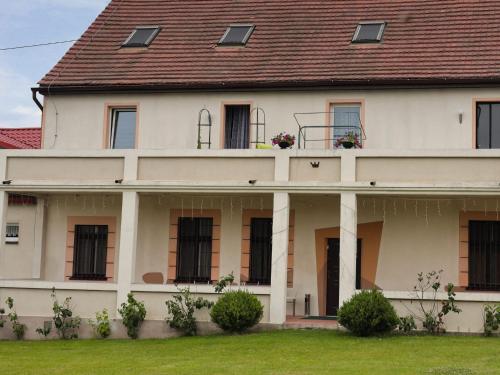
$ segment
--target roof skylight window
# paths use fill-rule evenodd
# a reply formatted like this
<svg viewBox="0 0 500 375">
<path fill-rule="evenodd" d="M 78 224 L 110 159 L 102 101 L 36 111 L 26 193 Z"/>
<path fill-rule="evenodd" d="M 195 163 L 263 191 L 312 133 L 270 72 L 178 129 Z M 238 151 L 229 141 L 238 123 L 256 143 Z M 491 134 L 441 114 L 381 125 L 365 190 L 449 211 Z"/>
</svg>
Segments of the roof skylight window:
<svg viewBox="0 0 500 375">
<path fill-rule="evenodd" d="M 229 26 L 220 40 L 218 44 L 224 46 L 245 46 L 252 33 L 256 26 L 252 25 L 234 24 Z"/>
<path fill-rule="evenodd" d="M 158 34 L 160 31 L 160 27 L 156 26 L 139 26 L 135 28 L 135 29 L 125 41 L 122 46 L 127 47 L 146 47 L 150 45 L 150 44 Z"/>
<path fill-rule="evenodd" d="M 386 23 L 382 21 L 374 21 L 370 22 L 360 22 L 357 27 L 352 40 L 353 43 L 376 43 L 381 41 L 384 31 Z"/>
</svg>

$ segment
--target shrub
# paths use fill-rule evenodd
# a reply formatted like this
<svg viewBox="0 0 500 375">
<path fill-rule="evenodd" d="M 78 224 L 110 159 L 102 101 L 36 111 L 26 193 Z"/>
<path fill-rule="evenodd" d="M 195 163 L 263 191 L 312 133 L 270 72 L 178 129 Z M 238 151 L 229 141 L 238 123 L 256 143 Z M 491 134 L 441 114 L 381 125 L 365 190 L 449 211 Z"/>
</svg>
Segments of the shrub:
<svg viewBox="0 0 500 375">
<path fill-rule="evenodd" d="M 107 309 L 104 309 L 100 312 L 96 312 L 95 317 L 96 315 L 96 320 L 89 319 L 89 323 L 92 327 L 96 336 L 98 337 L 105 338 L 109 337 L 111 333 L 111 327 L 109 319 L 109 315 Z"/>
<path fill-rule="evenodd" d="M 500 327 L 500 304 L 498 305 L 488 305 L 484 306 L 484 313 L 483 317 L 484 321 L 484 336 L 491 336 L 495 330 L 496 332 Z"/>
<path fill-rule="evenodd" d="M 3 328 L 6 320 L 5 319 L 3 315 L 4 313 L 5 315 L 5 310 L 4 308 L 0 308 L 0 328 Z"/>
<path fill-rule="evenodd" d="M 11 323 L 13 332 L 18 340 L 20 340 L 24 338 L 25 332 L 27 327 L 23 324 L 19 323 L 18 316 L 15 310 L 14 309 L 14 301 L 12 297 L 8 297 L 6 300 L 6 304 L 8 305 L 10 311 L 8 315 L 8 317 Z"/>
<path fill-rule="evenodd" d="M 413 292 L 419 311 L 418 313 L 413 313 L 414 318 L 422 322 L 423 327 L 430 333 L 440 333 L 445 332 L 444 323 L 444 317 L 451 312 L 458 313 L 462 311 L 456 306 L 455 299 L 454 285 L 450 283 L 445 287 L 447 298 L 446 300 L 440 300 L 437 296 L 442 284 L 441 279 L 442 270 L 439 271 L 431 271 L 424 275 L 422 272 L 417 274 L 417 285 L 414 285 Z"/>
<path fill-rule="evenodd" d="M 52 329 L 52 321 L 45 321 L 43 327 L 36 328 L 35 332 L 44 337 L 47 338 L 47 337 L 50 333 Z"/>
<path fill-rule="evenodd" d="M 355 295 L 349 300 L 343 304 L 338 313 L 339 323 L 357 336 L 367 336 L 391 332 L 397 325 L 399 320 L 393 307 L 389 301 L 385 298 L 381 292 L 374 290 L 370 291 L 363 291 Z"/>
<path fill-rule="evenodd" d="M 71 303 L 71 297 L 66 297 L 62 304 L 58 302 L 55 290 L 53 287 L 52 291 L 51 296 L 53 300 L 53 319 L 54 325 L 58 334 L 60 338 L 65 339 L 71 339 L 78 338 L 78 332 L 81 322 L 81 318 L 77 316 L 73 316 L 73 313 Z"/>
<path fill-rule="evenodd" d="M 262 319 L 263 313 L 263 307 L 260 301 L 252 294 L 244 290 L 238 290 L 236 291 L 228 291 L 221 297 L 219 299 L 213 307 L 210 314 L 212 321 L 225 331 L 234 332 L 243 332 L 256 324 Z"/>
<path fill-rule="evenodd" d="M 400 316 L 398 326 L 398 330 L 404 333 L 404 334 L 408 334 L 410 333 L 417 328 L 414 318 L 411 314 L 407 316 L 401 317 Z"/>
<path fill-rule="evenodd" d="M 130 338 L 135 339 L 138 337 L 140 326 L 144 320 L 146 315 L 146 310 L 143 302 L 138 302 L 134 297 L 132 293 L 127 294 L 127 302 L 121 304 L 121 307 L 118 311 L 122 317 L 122 321 L 123 325 L 127 328 L 127 334 Z"/>
<path fill-rule="evenodd" d="M 166 301 L 167 310 L 168 316 L 166 320 L 170 327 L 182 331 L 187 336 L 195 336 L 197 332 L 196 318 L 194 316 L 194 312 L 203 308 L 212 308 L 213 303 L 200 297 L 194 298 L 191 293 L 189 287 L 184 288 L 178 288 L 179 294 L 173 295 L 172 300 Z"/>
</svg>

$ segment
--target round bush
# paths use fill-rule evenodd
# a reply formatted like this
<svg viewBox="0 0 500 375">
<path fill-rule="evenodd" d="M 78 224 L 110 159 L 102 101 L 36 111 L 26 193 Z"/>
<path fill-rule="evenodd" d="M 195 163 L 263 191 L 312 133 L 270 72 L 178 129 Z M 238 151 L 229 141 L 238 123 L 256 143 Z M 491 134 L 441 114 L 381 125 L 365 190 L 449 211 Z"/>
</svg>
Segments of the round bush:
<svg viewBox="0 0 500 375">
<path fill-rule="evenodd" d="M 263 307 L 260 301 L 252 294 L 247 291 L 241 290 L 227 292 L 221 297 L 220 297 L 211 310 L 210 314 L 212 321 L 225 331 L 234 332 L 242 332 L 250 328 L 256 324 L 262 319 L 263 313 Z"/>
<path fill-rule="evenodd" d="M 343 304 L 338 313 L 339 323 L 357 336 L 367 336 L 391 332 L 397 325 L 398 321 L 398 317 L 391 303 L 385 298 L 381 292 L 374 290 L 370 291 L 363 291 L 355 295 L 349 300 Z"/>
</svg>

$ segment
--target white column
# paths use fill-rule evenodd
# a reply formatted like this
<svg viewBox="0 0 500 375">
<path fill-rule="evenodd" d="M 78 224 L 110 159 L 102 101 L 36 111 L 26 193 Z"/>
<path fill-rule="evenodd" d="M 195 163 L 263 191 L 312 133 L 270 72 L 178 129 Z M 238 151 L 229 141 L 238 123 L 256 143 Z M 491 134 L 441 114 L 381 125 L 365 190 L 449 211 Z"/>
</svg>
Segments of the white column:
<svg viewBox="0 0 500 375">
<path fill-rule="evenodd" d="M 121 216 L 120 239 L 118 262 L 118 280 L 117 303 L 117 309 L 127 299 L 127 295 L 130 291 L 135 274 L 136 251 L 139 198 L 137 192 L 123 192 L 122 197 L 122 211 Z"/>
<path fill-rule="evenodd" d="M 3 277 L 1 272 L 2 268 L 7 266 L 4 264 L 5 260 L 4 252 L 5 250 L 5 236 L 7 215 L 8 203 L 8 193 L 2 190 L 0 192 L 0 279 Z M 0 184 L 6 178 L 7 164 L 7 160 L 6 156 L 0 156 Z"/>
<path fill-rule="evenodd" d="M 276 324 L 281 324 L 285 322 L 286 318 L 287 277 L 287 263 L 289 235 L 289 215 L 290 211 L 289 204 L 289 197 L 288 193 L 274 193 L 273 214 L 272 260 L 271 277 L 270 314 L 270 322 Z"/>
<path fill-rule="evenodd" d="M 41 198 L 37 198 L 37 204 L 35 209 L 34 242 L 34 250 L 32 268 L 32 279 L 42 279 L 42 271 L 45 252 L 45 238 L 44 240 L 46 227 L 45 222 L 45 199 Z"/>
<path fill-rule="evenodd" d="M 357 230 L 357 206 L 355 193 L 341 193 L 340 226 L 340 273 L 339 300 L 340 306 L 355 293 L 356 275 Z"/>
</svg>

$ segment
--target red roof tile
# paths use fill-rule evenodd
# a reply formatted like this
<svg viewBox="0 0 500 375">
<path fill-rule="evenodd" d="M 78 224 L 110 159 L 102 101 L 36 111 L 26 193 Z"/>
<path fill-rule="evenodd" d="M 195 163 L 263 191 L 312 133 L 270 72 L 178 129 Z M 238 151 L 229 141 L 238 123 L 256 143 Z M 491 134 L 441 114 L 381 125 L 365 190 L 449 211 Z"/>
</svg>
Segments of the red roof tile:
<svg viewBox="0 0 500 375">
<path fill-rule="evenodd" d="M 272 0 L 182 0 L 113 0 L 63 58 L 40 82 L 42 88 L 78 87 L 82 89 L 96 87 L 134 87 L 183 88 L 198 87 L 215 88 L 243 86 L 258 87 L 363 84 L 462 82 L 483 82 L 500 83 L 500 1 L 496 0 Z M 380 20 L 388 22 L 382 42 L 373 44 L 352 44 L 351 39 L 359 21 Z M 257 26 L 246 47 L 216 47 L 228 24 L 251 23 Z M 122 43 L 137 25 L 159 25 L 163 29 L 148 48 L 120 48 Z"/>
<path fill-rule="evenodd" d="M 0 148 L 13 149 L 39 149 L 41 146 L 41 130 L 40 126 L 35 128 L 0 128 Z"/>
</svg>

